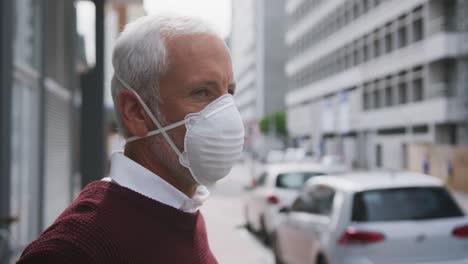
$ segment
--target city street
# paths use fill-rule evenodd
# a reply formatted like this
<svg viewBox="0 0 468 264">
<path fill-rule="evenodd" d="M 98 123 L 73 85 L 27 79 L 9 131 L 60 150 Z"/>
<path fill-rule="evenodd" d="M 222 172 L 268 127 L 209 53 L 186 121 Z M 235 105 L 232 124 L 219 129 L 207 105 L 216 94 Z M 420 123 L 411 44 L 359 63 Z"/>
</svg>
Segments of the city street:
<svg viewBox="0 0 468 264">
<path fill-rule="evenodd" d="M 243 205 L 245 194 L 244 188 L 249 182 L 250 173 L 247 166 L 240 164 L 236 166 L 228 177 L 220 182 L 212 192 L 211 197 L 203 207 L 202 211 L 204 215 L 207 226 L 210 245 L 219 262 L 225 264 L 243 263 L 250 264 L 265 264 L 274 263 L 273 255 L 270 249 L 264 245 L 255 237 L 244 228 L 245 222 L 243 212 Z M 466 194 L 454 193 L 454 196 L 466 212 L 468 212 L 468 197 Z"/>
<path fill-rule="evenodd" d="M 212 250 L 220 263 L 227 264 L 235 264 L 239 263 L 252 264 L 265 264 L 274 263 L 271 250 L 265 246 L 244 228 L 243 205 L 244 195 L 244 191 L 243 187 L 249 182 L 249 172 L 247 167 L 242 165 L 235 166 L 230 174 L 226 179 L 221 181 L 212 192 L 212 196 L 203 207 L 202 211 L 204 215 L 208 231 L 208 236 Z"/>
<path fill-rule="evenodd" d="M 270 0 L 266 1 L 246 0 L 0 0 L 0 60 L 0 264 L 49 262 L 40 258 L 66 259 L 71 263 L 157 262 L 203 264 L 213 259 L 205 253 L 207 243 L 220 264 L 327 263 L 468 263 L 468 45 L 468 0 Z M 174 189 L 191 196 L 179 171 L 187 168 L 196 183 L 209 186 L 211 196 L 200 209 L 206 224 L 207 237 L 198 242 L 178 234 L 178 224 L 190 220 L 176 213 L 166 213 L 167 205 L 183 211 L 190 208 L 191 203 L 178 204 L 185 198 L 171 195 Z M 122 186 L 84 188 L 105 177 Z M 168 238 L 157 248 L 160 237 Z M 206 246 L 197 251 L 196 242 Z M 153 222 L 153 217 L 170 220 Z M 138 208 L 145 208 L 145 214 L 139 214 Z M 131 228 L 116 228 L 123 223 Z M 132 204 L 121 204 L 122 198 Z"/>
</svg>

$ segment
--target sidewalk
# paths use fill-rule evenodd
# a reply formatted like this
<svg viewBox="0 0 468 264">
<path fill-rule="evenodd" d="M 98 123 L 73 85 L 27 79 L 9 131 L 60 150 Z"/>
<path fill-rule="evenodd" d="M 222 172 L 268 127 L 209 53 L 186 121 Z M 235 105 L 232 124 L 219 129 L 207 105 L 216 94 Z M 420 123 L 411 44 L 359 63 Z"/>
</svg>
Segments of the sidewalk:
<svg viewBox="0 0 468 264">
<path fill-rule="evenodd" d="M 239 263 L 248 264 L 273 264 L 274 260 L 272 252 L 259 241 L 243 228 L 245 221 L 243 213 L 245 195 L 243 189 L 244 186 L 250 182 L 249 169 L 245 166 L 239 165 L 234 167 L 232 173 L 225 179 L 221 181 L 217 185 L 212 191 L 210 199 L 204 205 L 201 210 L 205 218 L 210 246 L 219 263 L 228 264 L 235 264 Z"/>
</svg>

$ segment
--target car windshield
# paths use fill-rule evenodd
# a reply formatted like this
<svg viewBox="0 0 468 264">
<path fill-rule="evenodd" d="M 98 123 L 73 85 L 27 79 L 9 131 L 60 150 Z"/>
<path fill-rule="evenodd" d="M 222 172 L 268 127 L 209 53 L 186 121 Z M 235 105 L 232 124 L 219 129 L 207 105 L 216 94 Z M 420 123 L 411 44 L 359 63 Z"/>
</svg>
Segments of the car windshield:
<svg viewBox="0 0 468 264">
<path fill-rule="evenodd" d="M 278 175 L 276 182 L 276 187 L 280 188 L 289 189 L 298 189 L 302 188 L 302 187 L 307 180 L 314 176 L 317 176 L 324 175 L 324 173 L 318 172 L 290 172 L 286 173 L 282 173 Z"/>
<path fill-rule="evenodd" d="M 358 193 L 354 196 L 353 207 L 352 220 L 358 222 L 391 221 L 418 220 L 422 220 L 442 218 L 457 217 L 463 216 L 463 212 L 445 189 L 438 187 L 426 187 L 422 188 L 410 188 L 390 189 L 366 191 Z"/>
</svg>

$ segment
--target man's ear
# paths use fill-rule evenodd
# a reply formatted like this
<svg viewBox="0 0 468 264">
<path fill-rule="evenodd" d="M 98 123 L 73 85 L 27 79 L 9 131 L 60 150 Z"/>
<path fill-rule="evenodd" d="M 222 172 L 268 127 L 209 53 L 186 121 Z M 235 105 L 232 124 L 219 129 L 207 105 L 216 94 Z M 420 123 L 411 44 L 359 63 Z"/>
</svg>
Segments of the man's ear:
<svg viewBox="0 0 468 264">
<path fill-rule="evenodd" d="M 118 110 L 120 114 L 123 125 L 129 133 L 129 136 L 137 136 L 142 137 L 146 135 L 150 130 L 146 122 L 146 114 L 135 94 L 128 90 L 121 90 L 117 96 Z"/>
</svg>

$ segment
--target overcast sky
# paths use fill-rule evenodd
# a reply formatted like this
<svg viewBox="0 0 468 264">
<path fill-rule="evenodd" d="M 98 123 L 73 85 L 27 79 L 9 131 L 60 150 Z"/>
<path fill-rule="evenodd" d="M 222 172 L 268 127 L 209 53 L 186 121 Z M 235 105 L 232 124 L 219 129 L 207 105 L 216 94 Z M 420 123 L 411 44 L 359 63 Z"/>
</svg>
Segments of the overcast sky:
<svg viewBox="0 0 468 264">
<path fill-rule="evenodd" d="M 93 3 L 86 1 L 79 1 L 74 3 L 77 9 L 77 29 L 80 34 L 85 38 L 85 45 L 87 61 L 90 65 L 95 63 L 95 45 L 94 47 L 95 39 L 95 33 L 94 35 L 95 29 L 95 7 Z"/>
<path fill-rule="evenodd" d="M 200 17 L 205 19 L 218 28 L 223 37 L 229 36 L 231 24 L 231 0 L 145 0 L 144 2 L 145 8 L 149 14 L 167 13 L 167 12 Z"/>
</svg>

